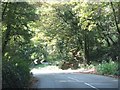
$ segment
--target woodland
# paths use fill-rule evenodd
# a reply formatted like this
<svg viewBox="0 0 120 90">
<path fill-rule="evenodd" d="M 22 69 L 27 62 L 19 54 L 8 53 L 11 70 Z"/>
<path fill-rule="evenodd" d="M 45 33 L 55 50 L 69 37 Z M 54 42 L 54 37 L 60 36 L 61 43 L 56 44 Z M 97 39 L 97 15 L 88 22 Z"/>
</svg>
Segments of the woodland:
<svg viewBox="0 0 120 90">
<path fill-rule="evenodd" d="M 120 60 L 120 2 L 98 2 L 100 3 L 95 2 L 89 3 L 91 2 L 80 2 L 70 1 L 68 2 L 53 3 L 41 2 L 3 2 L 2 5 L 2 37 L 2 80 L 3 88 L 24 88 L 28 86 L 30 78 L 31 78 L 30 69 L 33 65 L 35 60 L 37 59 L 40 65 L 40 61 L 45 60 L 48 62 L 53 63 L 56 61 L 63 62 L 60 68 L 65 69 L 70 68 L 75 69 L 79 68 L 79 64 L 88 65 L 94 64 L 96 65 L 106 63 L 108 68 L 106 72 L 112 71 L 112 74 L 116 74 L 119 75 L 120 70 L 117 66 Z M 110 66 L 109 67 L 108 63 L 115 63 Z"/>
</svg>

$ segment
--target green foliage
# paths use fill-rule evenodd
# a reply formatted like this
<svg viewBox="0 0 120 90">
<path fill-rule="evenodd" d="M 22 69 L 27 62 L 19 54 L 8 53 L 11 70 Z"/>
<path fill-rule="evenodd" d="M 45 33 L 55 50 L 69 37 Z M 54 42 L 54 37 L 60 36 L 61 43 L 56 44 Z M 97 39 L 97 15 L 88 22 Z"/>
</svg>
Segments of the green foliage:
<svg viewBox="0 0 120 90">
<path fill-rule="evenodd" d="M 114 62 L 110 60 L 109 62 L 105 62 L 105 61 L 98 65 L 97 67 L 97 71 L 99 74 L 108 75 L 114 75 L 118 74 L 118 63 Z"/>
<path fill-rule="evenodd" d="M 108 2 L 104 3 L 92 3 L 94 4 L 83 2 L 70 2 L 66 3 L 55 3 L 51 4 L 47 3 L 42 3 L 42 7 L 39 9 L 41 13 L 41 19 L 37 24 L 39 30 L 36 30 L 36 38 L 38 43 L 42 43 L 42 49 L 44 48 L 44 50 L 47 54 L 47 58 L 51 61 L 58 60 L 65 60 L 66 62 L 90 64 L 92 60 L 93 61 L 101 62 L 104 60 L 109 61 L 109 59 L 112 59 L 113 61 L 118 60 L 119 56 L 119 47 L 119 32 L 116 28 L 114 15 L 113 14 L 115 14 L 116 18 L 119 18 L 119 9 L 117 8 L 118 4 L 117 3 L 113 3 L 113 7 L 110 6 L 112 5 Z M 116 8 L 114 13 L 113 12 L 113 8 Z M 119 20 L 118 19 L 117 24 L 119 24 Z M 54 45 L 52 41 L 56 41 L 54 43 Z"/>
<path fill-rule="evenodd" d="M 18 88 L 27 87 L 29 82 L 30 76 L 29 70 L 30 71 L 28 67 L 28 64 L 22 60 L 14 60 L 12 61 L 3 61 L 3 65 L 2 69 L 3 67 L 2 71 L 3 77 L 2 76 L 3 81 L 2 85 L 3 83 L 3 88 Z"/>
<path fill-rule="evenodd" d="M 120 32 L 119 28 L 120 22 L 120 8 L 119 10 L 120 4 L 118 3 L 108 3 L 110 2 L 102 3 L 92 3 L 94 4 L 83 2 L 79 2 L 55 3 L 52 4 L 48 3 L 33 3 L 35 4 L 24 2 L 7 2 L 2 4 L 2 46 L 3 68 L 2 72 L 4 73 L 3 80 L 3 87 L 26 87 L 29 79 L 29 67 L 31 63 L 36 59 L 40 60 L 38 61 L 45 60 L 51 62 L 57 61 L 64 60 L 64 63 L 61 63 L 61 68 L 65 69 L 70 68 L 74 69 L 78 68 L 78 63 L 85 64 L 90 64 L 92 61 L 101 62 L 104 60 L 108 61 L 98 66 L 98 70 L 102 74 L 115 74 L 116 67 L 116 63 L 108 62 L 110 59 L 116 61 L 120 59 Z"/>
<path fill-rule="evenodd" d="M 22 3 L 14 2 L 5 2 L 3 3 L 2 4 L 3 9 L 2 12 L 2 63 L 3 61 L 2 70 L 2 79 L 3 83 L 2 84 L 3 88 L 22 88 L 27 87 L 29 82 L 30 76 L 30 64 L 32 60 L 30 56 L 34 51 L 33 50 L 34 47 L 30 40 L 33 34 L 32 35 L 32 31 L 30 28 L 30 24 L 31 22 L 35 22 L 36 19 L 37 21 L 37 16 L 35 13 L 35 9 L 33 5 L 26 2 L 20 2 Z"/>
</svg>

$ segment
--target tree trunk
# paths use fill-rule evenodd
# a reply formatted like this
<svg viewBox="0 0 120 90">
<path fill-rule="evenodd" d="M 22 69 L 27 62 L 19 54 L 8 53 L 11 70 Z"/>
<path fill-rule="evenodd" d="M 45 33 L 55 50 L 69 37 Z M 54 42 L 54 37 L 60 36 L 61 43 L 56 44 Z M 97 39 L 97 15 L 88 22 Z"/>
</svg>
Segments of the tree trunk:
<svg viewBox="0 0 120 90">
<path fill-rule="evenodd" d="M 84 35 L 84 49 L 85 61 L 86 64 L 90 64 L 89 55 L 89 43 L 88 36 L 88 32 L 85 32 Z"/>
<path fill-rule="evenodd" d="M 7 26 L 7 30 L 6 31 L 5 36 L 2 47 L 2 53 L 4 56 L 6 45 L 7 47 L 7 44 L 10 39 L 11 26 L 10 22 Z"/>
<path fill-rule="evenodd" d="M 5 12 L 6 10 L 8 5 L 8 1 L 7 3 L 6 1 L 5 6 L 2 11 L 2 22 L 4 19 Z"/>
<path fill-rule="evenodd" d="M 112 10 L 113 10 L 113 12 L 115 23 L 117 30 L 117 31 L 120 35 L 120 30 L 118 26 L 118 23 L 115 11 L 114 7 L 112 2 L 110 2 Z M 118 6 L 118 8 L 119 8 L 119 7 Z"/>
</svg>

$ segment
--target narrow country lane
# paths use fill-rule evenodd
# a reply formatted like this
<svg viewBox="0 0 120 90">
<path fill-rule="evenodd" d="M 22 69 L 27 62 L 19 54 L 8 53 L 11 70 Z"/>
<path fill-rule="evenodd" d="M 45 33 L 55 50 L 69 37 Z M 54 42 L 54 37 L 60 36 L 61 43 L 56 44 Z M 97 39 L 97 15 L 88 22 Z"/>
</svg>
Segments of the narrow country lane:
<svg viewBox="0 0 120 90">
<path fill-rule="evenodd" d="M 33 86 L 33 88 L 53 88 L 53 89 L 57 88 L 61 88 L 62 90 L 65 89 L 69 88 L 69 89 L 71 88 L 72 90 L 74 89 L 78 89 L 82 90 L 80 89 L 96 90 L 118 90 L 118 80 L 113 78 L 104 76 L 89 74 L 76 73 L 74 72 L 75 73 L 69 72 L 65 72 L 67 73 L 63 72 L 57 73 L 53 72 L 49 73 L 51 72 L 45 73 L 34 73 L 33 71 L 34 78 L 35 76 L 38 80 Z"/>
</svg>

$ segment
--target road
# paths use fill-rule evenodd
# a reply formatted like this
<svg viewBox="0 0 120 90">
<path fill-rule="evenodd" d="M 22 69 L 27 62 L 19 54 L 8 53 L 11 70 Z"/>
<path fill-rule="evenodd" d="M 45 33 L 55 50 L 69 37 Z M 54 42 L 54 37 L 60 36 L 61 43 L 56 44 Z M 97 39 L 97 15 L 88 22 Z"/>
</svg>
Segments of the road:
<svg viewBox="0 0 120 90">
<path fill-rule="evenodd" d="M 75 73 L 67 72 L 69 73 L 40 73 L 34 74 L 34 78 L 35 77 L 39 80 L 31 87 L 36 88 L 53 88 L 51 89 L 55 90 L 55 88 L 61 88 L 63 90 L 63 89 L 67 90 L 66 89 L 69 88 L 68 90 L 70 90 L 70 88 L 75 90 L 75 89 L 80 90 L 84 89 L 87 90 L 85 89 L 92 90 L 119 90 L 117 89 L 118 87 L 118 80 L 113 78 L 99 75 L 87 74 L 77 73 L 73 72 Z"/>
</svg>

